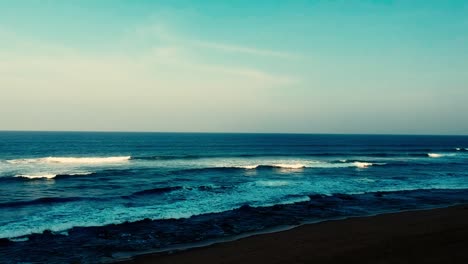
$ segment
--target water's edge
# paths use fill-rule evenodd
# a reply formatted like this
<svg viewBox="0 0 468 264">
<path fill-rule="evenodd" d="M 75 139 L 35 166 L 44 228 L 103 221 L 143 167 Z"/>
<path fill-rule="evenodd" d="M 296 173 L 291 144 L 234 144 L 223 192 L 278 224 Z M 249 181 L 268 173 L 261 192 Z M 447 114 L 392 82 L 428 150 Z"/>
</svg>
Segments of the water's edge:
<svg viewBox="0 0 468 264">
<path fill-rule="evenodd" d="M 338 221 L 359 218 L 365 218 L 399 213 L 424 211 L 438 209 L 448 208 L 466 205 L 468 205 L 466 201 L 465 203 L 456 203 L 440 206 L 434 206 L 411 209 L 392 211 L 384 211 L 376 213 L 351 216 L 335 217 L 325 219 L 310 221 L 306 221 L 296 225 L 279 226 L 256 231 L 243 233 L 238 235 L 222 238 L 209 239 L 205 241 L 173 245 L 168 247 L 158 249 L 139 252 L 117 252 L 112 255 L 112 259 L 104 260 L 101 263 L 125 263 L 139 257 L 149 255 L 162 254 L 160 255 L 172 254 L 183 251 L 194 249 L 207 247 L 219 244 L 227 243 L 259 235 L 264 235 L 282 232 L 294 229 L 303 226 L 333 221 Z"/>
<path fill-rule="evenodd" d="M 122 224 L 97 227 L 76 227 L 69 230 L 67 234 L 55 233 L 48 231 L 38 234 L 27 235 L 27 241 L 11 242 L 4 242 L 0 247 L 0 256 L 4 256 L 3 262 L 7 263 L 47 261 L 49 263 L 73 262 L 82 263 L 95 263 L 97 258 L 100 262 L 120 262 L 139 255 L 171 252 L 236 240 L 250 236 L 287 230 L 301 225 L 353 217 L 361 217 L 387 213 L 438 208 L 468 203 L 468 188 L 459 190 L 427 190 L 369 193 L 354 195 L 348 195 L 338 194 L 330 196 L 318 195 L 310 195 L 310 201 L 284 205 L 277 205 L 269 207 L 253 207 L 246 205 L 240 208 L 226 212 L 194 216 L 186 219 L 146 220 Z M 46 253 L 55 251 L 54 255 Z M 19 254 L 26 251 L 29 254 Z"/>
</svg>

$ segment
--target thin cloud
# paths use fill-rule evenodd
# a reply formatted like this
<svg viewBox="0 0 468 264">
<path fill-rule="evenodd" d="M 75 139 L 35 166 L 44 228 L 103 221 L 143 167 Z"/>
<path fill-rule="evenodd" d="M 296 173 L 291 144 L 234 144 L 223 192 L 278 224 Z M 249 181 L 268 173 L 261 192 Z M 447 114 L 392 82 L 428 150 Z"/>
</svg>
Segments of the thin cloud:
<svg viewBox="0 0 468 264">
<path fill-rule="evenodd" d="M 286 59 L 297 59 L 298 57 L 297 55 L 285 52 L 275 51 L 265 49 L 261 49 L 243 46 L 214 42 L 198 41 L 193 42 L 195 46 L 211 49 L 215 49 L 221 51 L 232 53 L 241 53 L 251 55 L 268 57 L 272 57 Z"/>
<path fill-rule="evenodd" d="M 133 41 L 136 38 L 150 39 L 159 42 L 175 44 L 180 44 L 187 48 L 200 48 L 219 51 L 229 53 L 243 54 L 256 56 L 291 60 L 300 59 L 299 55 L 293 53 L 246 46 L 230 43 L 200 40 L 189 38 L 180 34 L 176 31 L 167 26 L 167 24 L 160 23 L 144 26 L 136 29 L 132 35 L 130 36 Z"/>
<path fill-rule="evenodd" d="M 172 47 L 162 47 L 154 48 L 150 56 L 146 56 L 146 60 L 147 60 L 174 66 L 183 69 L 193 71 L 197 70 L 200 71 L 209 72 L 213 74 L 230 76 L 232 78 L 236 78 L 241 77 L 247 81 L 254 81 L 260 83 L 271 85 L 286 85 L 298 81 L 293 78 L 282 74 L 275 74 L 258 69 L 244 66 L 240 66 L 236 67 L 217 64 L 209 64 L 195 58 L 196 56 L 191 55 L 192 51 L 187 49 L 182 49 L 179 47 Z"/>
</svg>

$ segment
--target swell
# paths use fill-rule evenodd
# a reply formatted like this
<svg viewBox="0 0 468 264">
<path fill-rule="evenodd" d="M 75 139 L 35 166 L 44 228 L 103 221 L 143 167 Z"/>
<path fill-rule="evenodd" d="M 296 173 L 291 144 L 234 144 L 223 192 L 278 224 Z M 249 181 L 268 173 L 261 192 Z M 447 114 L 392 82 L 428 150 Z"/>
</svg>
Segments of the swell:
<svg viewBox="0 0 468 264">
<path fill-rule="evenodd" d="M 124 198 L 135 198 L 140 196 L 155 195 L 159 195 L 181 190 L 192 191 L 196 190 L 199 191 L 215 191 L 220 190 L 220 191 L 232 188 L 232 186 L 225 186 L 205 185 L 202 185 L 198 186 L 174 186 L 158 187 L 144 190 L 135 192 L 130 195 L 124 196 L 121 197 Z"/>
<path fill-rule="evenodd" d="M 50 204 L 63 203 L 80 201 L 87 200 L 95 200 L 94 198 L 72 197 L 44 197 L 33 200 L 25 201 L 8 202 L 0 203 L 0 208 L 7 208 L 18 207 L 34 205 L 43 205 Z"/>
<path fill-rule="evenodd" d="M 20 174 L 5 176 L 0 177 L 0 182 L 8 182 L 37 181 L 50 180 L 71 179 L 95 177 L 117 176 L 121 176 L 133 174 L 133 170 L 125 169 L 123 170 L 111 169 L 108 170 L 104 170 L 95 172 L 86 172 L 64 173 L 49 173 L 49 172 L 33 174 Z"/>
<path fill-rule="evenodd" d="M 455 148 L 451 149 L 423 149 L 393 150 L 389 150 L 386 152 L 376 152 L 364 150 L 360 150 L 344 152 L 328 152 L 306 153 L 268 153 L 246 154 L 220 155 L 167 155 L 145 156 L 121 156 L 99 157 L 53 157 L 31 158 L 25 158 L 5 160 L 3 161 L 10 164 L 78 164 L 89 165 L 112 164 L 117 164 L 127 162 L 133 160 L 151 161 L 180 160 L 212 159 L 217 158 L 245 158 L 268 157 L 342 157 L 351 156 L 374 157 L 432 157 L 439 154 L 445 156 L 453 156 L 461 152 L 467 152 L 467 148 Z"/>
<path fill-rule="evenodd" d="M 278 169 L 289 170 L 312 169 L 362 168 L 366 168 L 380 166 L 396 167 L 421 166 L 440 166 L 440 163 L 431 163 L 430 159 L 435 161 L 441 158 L 452 158 L 458 155 L 455 153 L 419 153 L 412 156 L 424 157 L 426 159 L 421 159 L 408 161 L 395 159 L 375 160 L 355 159 L 356 157 L 349 159 L 321 161 L 319 160 L 311 160 L 295 161 L 289 164 L 286 160 L 270 161 L 252 160 L 250 164 L 247 160 L 243 162 L 226 164 L 225 161 L 214 162 L 203 167 L 195 168 L 175 168 L 169 172 L 172 173 L 200 172 L 207 171 L 232 172 L 250 170 L 267 170 Z M 91 177 L 127 176 L 144 173 L 159 168 L 145 168 L 135 167 L 131 169 L 108 169 L 91 172 L 78 172 L 62 173 L 48 172 L 33 174 L 20 174 L 0 177 L 0 182 L 41 180 L 51 180 L 70 179 L 78 177 L 82 178 Z M 458 159 L 444 160 L 444 165 L 461 165 L 465 164 L 461 160 L 457 162 Z M 357 157 L 361 159 L 366 157 Z M 255 155 L 250 156 L 255 157 Z"/>
<path fill-rule="evenodd" d="M 380 152 L 377 150 L 360 150 L 345 152 L 328 152 L 306 153 L 267 153 L 245 154 L 239 154 L 225 155 L 226 154 L 215 155 L 173 155 L 140 156 L 132 156 L 130 160 L 145 160 L 149 161 L 154 160 L 194 160 L 199 159 L 222 158 L 245 158 L 268 157 L 335 157 L 352 156 L 375 157 L 427 157 L 429 153 L 438 152 L 446 153 L 455 152 L 465 152 L 465 148 L 454 148 L 452 149 L 415 149 L 393 150 L 389 150 L 386 152 Z"/>
<path fill-rule="evenodd" d="M 71 173 L 65 174 L 67 173 L 59 174 L 44 173 L 42 174 L 19 174 L 14 176 L 15 178 L 28 179 L 26 180 L 44 179 L 48 179 L 65 178 L 77 176 L 88 176 L 96 174 L 97 173 L 91 172 L 79 172 L 75 173 Z"/>
<path fill-rule="evenodd" d="M 170 186 L 168 187 L 162 187 L 149 189 L 135 192 L 129 196 L 124 196 L 126 197 L 130 197 L 146 195 L 151 195 L 167 193 L 174 191 L 183 189 L 183 187 L 181 186 Z"/>
<path fill-rule="evenodd" d="M 42 205 L 64 203 L 74 202 L 81 201 L 101 201 L 103 202 L 110 199 L 114 200 L 122 198 L 124 199 L 137 198 L 154 195 L 160 195 L 180 190 L 184 190 L 191 191 L 195 190 L 205 192 L 220 190 L 220 191 L 225 190 L 230 188 L 230 186 L 222 186 L 204 185 L 199 186 L 190 187 L 184 186 L 173 186 L 161 187 L 153 188 L 135 192 L 129 195 L 118 196 L 111 198 L 84 197 L 42 197 L 37 199 L 24 201 L 6 202 L 0 203 L 0 208 L 10 208 L 27 206 L 36 205 Z"/>
<path fill-rule="evenodd" d="M 196 168 L 184 169 L 174 171 L 174 173 L 202 172 L 204 171 L 221 172 L 250 171 L 248 170 L 267 170 L 278 169 L 287 170 L 316 169 L 323 169 L 346 168 L 368 168 L 372 166 L 384 166 L 388 163 L 374 162 L 369 162 L 358 160 L 352 160 L 343 162 L 339 161 L 323 162 L 295 163 L 290 164 L 286 163 L 258 164 L 236 165 L 215 166 L 211 167 Z"/>
<path fill-rule="evenodd" d="M 210 158 L 210 157 L 214 158 L 219 156 L 209 155 L 204 156 L 202 155 L 159 155 L 157 156 L 135 156 L 137 157 L 132 156 L 131 159 L 132 160 L 180 160 L 178 159 L 182 160 L 186 159 L 188 160 L 193 159 Z"/>
<path fill-rule="evenodd" d="M 117 163 L 121 163 L 130 160 L 131 156 L 112 156 L 110 157 L 51 157 L 35 158 L 15 159 L 5 161 L 11 164 L 34 164 L 38 163 L 41 164 L 45 163 L 54 164 L 98 164 Z"/>
</svg>

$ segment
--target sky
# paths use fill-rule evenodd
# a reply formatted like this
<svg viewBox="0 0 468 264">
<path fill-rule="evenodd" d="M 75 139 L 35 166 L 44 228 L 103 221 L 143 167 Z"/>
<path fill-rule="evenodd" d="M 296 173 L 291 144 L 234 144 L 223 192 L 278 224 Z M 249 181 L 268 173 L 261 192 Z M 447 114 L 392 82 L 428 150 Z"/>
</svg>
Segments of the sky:
<svg viewBox="0 0 468 264">
<path fill-rule="evenodd" d="M 0 130 L 141 131 L 190 132 L 368 133 L 399 134 L 468 134 L 468 1 L 445 0 L 369 1 L 334 0 L 320 1 L 180 0 L 161 1 L 129 0 L 79 0 L 73 1 L 29 0 L 0 0 Z"/>
</svg>

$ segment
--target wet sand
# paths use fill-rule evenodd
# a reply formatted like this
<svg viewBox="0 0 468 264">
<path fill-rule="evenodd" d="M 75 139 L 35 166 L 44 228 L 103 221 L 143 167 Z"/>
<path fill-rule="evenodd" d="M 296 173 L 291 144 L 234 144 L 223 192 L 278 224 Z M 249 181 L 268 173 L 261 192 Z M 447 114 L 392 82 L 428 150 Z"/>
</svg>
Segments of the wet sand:
<svg viewBox="0 0 468 264">
<path fill-rule="evenodd" d="M 290 230 L 274 233 L 253 236 L 235 241 L 217 244 L 201 248 L 196 248 L 170 253 L 162 253 L 137 256 L 133 260 L 122 262 L 126 264 L 167 263 L 201 263 L 205 264 L 214 263 L 294 263 L 468 263 L 468 205 L 461 205 L 446 208 L 386 214 L 368 217 L 361 217 L 342 220 L 327 221 L 315 224 L 304 225 Z"/>
</svg>

